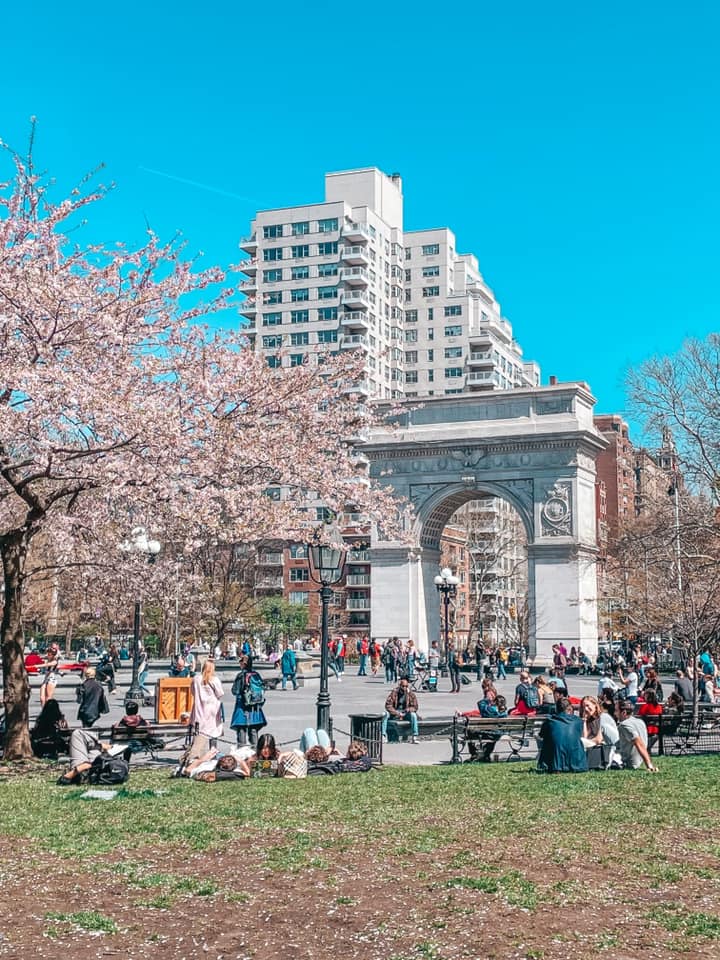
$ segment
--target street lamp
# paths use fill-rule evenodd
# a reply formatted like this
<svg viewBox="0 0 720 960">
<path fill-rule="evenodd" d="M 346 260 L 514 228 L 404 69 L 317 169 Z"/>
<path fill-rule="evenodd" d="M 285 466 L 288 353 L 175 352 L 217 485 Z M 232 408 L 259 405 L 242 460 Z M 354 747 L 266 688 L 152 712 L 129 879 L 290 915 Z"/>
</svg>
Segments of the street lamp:
<svg viewBox="0 0 720 960">
<path fill-rule="evenodd" d="M 332 586 L 338 583 L 342 577 L 347 551 L 343 544 L 342 537 L 339 531 L 332 523 L 326 523 L 315 529 L 312 540 L 308 545 L 309 571 L 313 581 L 321 585 L 319 592 L 322 606 L 321 633 L 320 689 L 316 703 L 317 711 L 317 729 L 325 730 L 332 741 L 332 722 L 330 716 L 330 699 L 328 687 L 328 659 L 329 655 L 328 608 L 333 595 Z"/>
<path fill-rule="evenodd" d="M 460 579 L 453 575 L 451 570 L 447 567 L 442 569 L 439 575 L 434 578 L 434 582 L 438 592 L 442 597 L 442 601 L 444 605 L 444 658 L 446 665 L 448 661 L 449 633 L 450 628 L 449 621 L 449 613 L 450 601 L 455 598 Z"/>
<path fill-rule="evenodd" d="M 139 666 L 141 623 L 141 602 L 138 598 L 135 603 L 134 614 L 133 648 L 132 676 L 130 685 L 124 703 L 135 702 L 141 705 L 145 702 L 143 689 L 139 682 Z M 121 549 L 129 553 L 135 553 L 144 556 L 149 563 L 153 563 L 161 549 L 160 543 L 156 540 L 148 539 L 146 530 L 142 527 L 136 527 L 131 532 L 130 540 L 121 544 Z"/>
</svg>

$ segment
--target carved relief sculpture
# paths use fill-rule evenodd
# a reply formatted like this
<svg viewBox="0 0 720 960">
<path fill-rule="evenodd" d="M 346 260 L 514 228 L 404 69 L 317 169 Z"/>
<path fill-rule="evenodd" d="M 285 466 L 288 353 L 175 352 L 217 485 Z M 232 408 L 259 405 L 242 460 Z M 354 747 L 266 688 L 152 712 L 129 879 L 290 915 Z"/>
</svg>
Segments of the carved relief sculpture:
<svg viewBox="0 0 720 960">
<path fill-rule="evenodd" d="M 569 482 L 557 481 L 548 491 L 544 502 L 541 508 L 541 536 L 572 536 L 571 484 Z"/>
</svg>

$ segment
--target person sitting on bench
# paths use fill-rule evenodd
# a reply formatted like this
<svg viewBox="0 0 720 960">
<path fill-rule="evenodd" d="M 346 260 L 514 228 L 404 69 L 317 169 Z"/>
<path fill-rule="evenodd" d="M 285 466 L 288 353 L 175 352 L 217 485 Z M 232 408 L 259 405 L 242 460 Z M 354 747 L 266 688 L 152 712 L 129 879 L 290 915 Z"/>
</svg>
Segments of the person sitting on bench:
<svg viewBox="0 0 720 960">
<path fill-rule="evenodd" d="M 147 721 L 139 713 L 139 704 L 134 701 L 127 701 L 125 705 L 126 713 L 117 724 L 118 727 L 133 730 L 138 728 L 147 726 Z"/>
<path fill-rule="evenodd" d="M 387 742 L 387 727 L 389 718 L 409 721 L 411 732 L 411 743 L 417 744 L 419 731 L 418 722 L 418 702 L 416 694 L 411 690 L 407 677 L 403 677 L 396 688 L 392 690 L 386 700 L 382 726 L 382 737 Z"/>
</svg>

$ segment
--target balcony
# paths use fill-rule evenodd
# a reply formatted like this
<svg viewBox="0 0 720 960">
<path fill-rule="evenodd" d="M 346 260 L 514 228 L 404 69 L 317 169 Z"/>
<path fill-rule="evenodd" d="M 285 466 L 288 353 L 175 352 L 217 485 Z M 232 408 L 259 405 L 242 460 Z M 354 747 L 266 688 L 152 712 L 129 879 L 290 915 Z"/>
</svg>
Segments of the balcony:
<svg viewBox="0 0 720 960">
<path fill-rule="evenodd" d="M 346 602 L 346 610 L 371 610 L 371 605 L 370 596 L 363 598 L 348 598 Z"/>
<path fill-rule="evenodd" d="M 249 316 L 254 316 L 257 312 L 257 305 L 254 297 L 250 297 L 241 303 L 239 309 L 240 313 Z"/>
<path fill-rule="evenodd" d="M 353 286 L 369 286 L 369 273 L 364 267 L 357 266 L 355 267 L 344 268 L 340 270 L 340 281 Z"/>
<path fill-rule="evenodd" d="M 260 554 L 258 560 L 259 564 L 265 566 L 283 565 L 283 552 L 278 552 L 276 553 L 268 553 Z"/>
<path fill-rule="evenodd" d="M 348 382 L 343 386 L 343 393 L 347 395 L 355 395 L 370 396 L 370 385 L 368 380 L 361 380 L 360 381 Z"/>
<path fill-rule="evenodd" d="M 367 336 L 362 335 L 351 335 L 343 337 L 340 345 L 341 349 L 355 349 L 368 348 L 369 345 Z"/>
<path fill-rule="evenodd" d="M 369 317 L 366 313 L 359 311 L 351 311 L 341 314 L 341 325 L 346 328 L 354 329 L 359 328 L 366 331 L 370 329 Z"/>
<path fill-rule="evenodd" d="M 494 361 L 492 353 L 489 351 L 471 351 L 467 361 L 469 366 L 481 366 L 494 365 Z"/>
<path fill-rule="evenodd" d="M 247 295 L 251 293 L 255 293 L 257 289 L 257 281 L 255 276 L 253 278 L 243 281 L 238 284 L 238 289 L 243 293 Z"/>
<path fill-rule="evenodd" d="M 350 306 L 360 306 L 369 307 L 370 303 L 368 293 L 364 290 L 351 288 L 343 291 L 343 303 Z"/>
<path fill-rule="evenodd" d="M 340 252 L 342 260 L 348 263 L 365 266 L 369 266 L 369 255 L 367 247 L 359 246 L 343 246 Z"/>
<path fill-rule="evenodd" d="M 499 386 L 499 375 L 495 370 L 489 371 L 471 371 L 467 376 L 467 382 L 468 386 L 490 388 Z"/>
<path fill-rule="evenodd" d="M 240 239 L 239 248 L 251 254 L 256 252 L 258 244 L 256 236 L 252 234 L 252 236 Z"/>
<path fill-rule="evenodd" d="M 255 583 L 255 588 L 259 590 L 271 589 L 272 590 L 283 590 L 283 577 L 276 577 L 272 578 L 268 577 L 266 578 L 262 578 Z"/>
<path fill-rule="evenodd" d="M 348 554 L 346 562 L 349 563 L 367 563 L 370 559 L 370 554 L 368 550 L 351 550 Z"/>
<path fill-rule="evenodd" d="M 360 526 L 368 523 L 368 517 L 366 514 L 357 512 L 348 512 L 350 513 L 345 513 L 340 516 L 340 525 L 344 527 L 353 526 Z"/>
<path fill-rule="evenodd" d="M 371 579 L 370 574 L 352 574 L 347 576 L 346 581 L 347 586 L 370 586 Z"/>
<path fill-rule="evenodd" d="M 352 244 L 359 243 L 365 243 L 369 242 L 371 236 L 369 226 L 361 223 L 345 223 L 343 227 L 342 234 L 343 238 L 349 240 Z"/>
<path fill-rule="evenodd" d="M 242 261 L 238 265 L 238 269 L 249 276 L 253 276 L 257 273 L 258 263 L 257 258 L 252 258 Z"/>
</svg>

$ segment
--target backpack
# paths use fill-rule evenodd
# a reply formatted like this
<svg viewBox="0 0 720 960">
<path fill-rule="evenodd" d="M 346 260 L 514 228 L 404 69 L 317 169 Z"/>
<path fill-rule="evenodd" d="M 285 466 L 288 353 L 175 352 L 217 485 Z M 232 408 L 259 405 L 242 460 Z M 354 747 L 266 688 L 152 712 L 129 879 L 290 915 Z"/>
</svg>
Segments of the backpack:
<svg viewBox="0 0 720 960">
<path fill-rule="evenodd" d="M 88 783 L 98 785 L 117 785 L 127 782 L 129 775 L 129 763 L 122 755 L 110 756 L 106 754 L 101 754 L 94 759 L 88 773 Z"/>
<path fill-rule="evenodd" d="M 242 701 L 245 708 L 250 709 L 263 706 L 265 699 L 265 693 L 262 680 L 256 672 L 252 671 L 246 675 L 242 692 Z"/>
<path fill-rule="evenodd" d="M 540 701 L 537 689 L 533 684 L 522 684 L 522 698 L 529 709 L 536 709 L 539 705 Z"/>
</svg>

